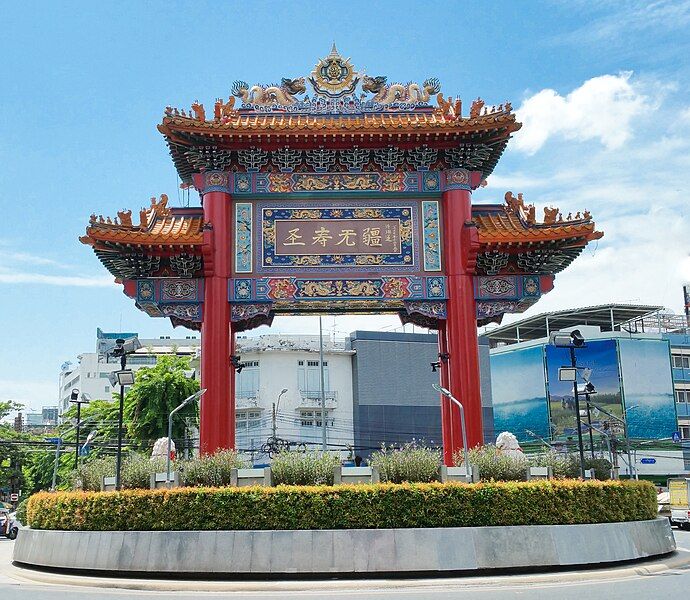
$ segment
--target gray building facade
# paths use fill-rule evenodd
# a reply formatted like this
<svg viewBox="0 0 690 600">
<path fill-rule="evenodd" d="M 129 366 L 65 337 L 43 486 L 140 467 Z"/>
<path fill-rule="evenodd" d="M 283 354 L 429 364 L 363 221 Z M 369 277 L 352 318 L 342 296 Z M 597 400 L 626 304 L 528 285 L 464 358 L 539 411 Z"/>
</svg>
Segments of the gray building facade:
<svg viewBox="0 0 690 600">
<path fill-rule="evenodd" d="M 431 384 L 439 382 L 439 371 L 433 372 L 430 364 L 439 360 L 436 334 L 419 334 L 367 331 L 355 331 L 350 336 L 351 349 L 355 351 L 353 358 L 353 419 L 355 448 L 358 454 L 367 457 L 383 444 L 399 446 L 414 439 L 430 446 L 442 446 L 440 397 L 433 389 Z M 484 436 L 487 441 L 493 441 L 493 415 L 491 409 L 491 392 L 488 344 L 480 344 L 480 362 L 482 370 L 482 399 L 484 419 Z"/>
</svg>

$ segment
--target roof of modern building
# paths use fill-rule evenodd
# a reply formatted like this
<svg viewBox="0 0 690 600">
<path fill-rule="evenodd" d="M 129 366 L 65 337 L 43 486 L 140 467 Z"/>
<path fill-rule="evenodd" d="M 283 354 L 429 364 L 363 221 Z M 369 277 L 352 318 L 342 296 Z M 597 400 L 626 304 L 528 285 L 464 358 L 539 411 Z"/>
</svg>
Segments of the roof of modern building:
<svg viewBox="0 0 690 600">
<path fill-rule="evenodd" d="M 291 351 L 314 352 L 319 352 L 319 335 L 281 334 L 267 334 L 256 336 L 237 336 L 236 341 L 238 351 L 243 352 Z M 351 353 L 349 342 L 346 338 L 333 338 L 324 332 L 323 343 L 324 352 L 331 353 Z"/>
<path fill-rule="evenodd" d="M 549 312 L 525 318 L 503 326 L 492 329 L 483 335 L 489 339 L 492 346 L 502 343 L 511 344 L 548 337 L 551 332 L 583 325 L 598 326 L 603 331 L 620 331 L 627 325 L 636 321 L 645 319 L 662 310 L 663 306 L 612 303 L 606 304 Z"/>
</svg>

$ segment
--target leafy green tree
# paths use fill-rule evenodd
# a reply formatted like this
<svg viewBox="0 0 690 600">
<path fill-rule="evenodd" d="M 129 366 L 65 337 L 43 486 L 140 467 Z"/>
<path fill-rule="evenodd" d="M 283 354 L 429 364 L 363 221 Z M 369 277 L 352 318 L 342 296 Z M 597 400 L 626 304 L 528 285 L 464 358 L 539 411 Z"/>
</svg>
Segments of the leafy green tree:
<svg viewBox="0 0 690 600">
<path fill-rule="evenodd" d="M 7 488 L 12 487 L 16 489 L 24 487 L 25 482 L 21 467 L 29 447 L 25 444 L 31 441 L 32 436 L 15 430 L 11 422 L 1 422 L 13 412 L 21 410 L 24 405 L 10 400 L 0 402 L 0 488 Z"/>
<path fill-rule="evenodd" d="M 169 413 L 187 397 L 199 390 L 198 382 L 187 378 L 183 372 L 189 369 L 189 359 L 173 356 L 160 358 L 155 366 L 136 371 L 135 383 L 125 395 L 123 423 L 125 453 L 135 448 L 150 453 L 154 440 L 167 435 L 167 421 Z M 114 400 L 96 399 L 81 407 L 80 445 L 93 430 L 97 432 L 89 454 L 80 460 L 80 465 L 114 455 L 118 432 L 119 395 L 113 394 Z M 12 463 L 24 466 L 20 469 L 21 483 L 29 493 L 51 488 L 55 459 L 55 448 L 35 448 L 6 444 L 7 451 L 12 453 Z M 69 487 L 74 477 L 74 451 L 76 440 L 76 405 L 71 407 L 63 414 L 63 422 L 56 430 L 55 437 L 62 437 L 63 443 L 58 467 L 57 482 L 59 488 Z M 198 421 L 198 405 L 190 405 L 177 414 L 173 428 L 173 438 L 179 441 L 184 438 L 186 424 L 191 418 L 195 425 Z M 6 448 L 2 444 L 2 439 L 13 440 L 23 436 L 27 439 L 42 439 L 15 432 L 11 426 L 0 424 L 0 460 Z M 0 418 L 22 407 L 13 404 L 0 403 Z M 0 474 L 0 486 L 3 486 L 3 472 L 9 478 L 9 470 L 3 470 Z"/>
<path fill-rule="evenodd" d="M 137 370 L 134 386 L 126 393 L 124 412 L 128 426 L 129 438 L 142 449 L 150 450 L 156 439 L 167 436 L 168 415 L 188 397 L 199 390 L 199 382 L 186 377 L 185 371 L 189 369 L 189 358 L 175 356 L 166 356 L 159 359 L 155 366 Z M 198 421 L 198 402 L 189 405 L 176 414 L 172 432 L 173 439 L 180 440 L 185 437 L 186 422 L 190 417 L 196 425 Z"/>
<path fill-rule="evenodd" d="M 112 447 L 116 444 L 117 432 L 118 404 L 111 401 L 99 399 L 83 405 L 81 411 L 80 445 L 84 443 L 88 435 L 94 430 L 97 434 L 89 456 L 81 458 L 81 462 L 88 461 L 113 452 Z M 62 444 L 58 466 L 57 479 L 57 487 L 61 488 L 68 487 L 72 478 L 76 439 L 76 406 L 72 406 L 63 414 L 63 422 L 56 429 L 54 436 L 62 438 Z M 51 488 L 55 461 L 55 447 L 49 447 L 42 450 L 35 450 L 25 456 L 23 467 L 26 489 L 30 493 Z"/>
</svg>

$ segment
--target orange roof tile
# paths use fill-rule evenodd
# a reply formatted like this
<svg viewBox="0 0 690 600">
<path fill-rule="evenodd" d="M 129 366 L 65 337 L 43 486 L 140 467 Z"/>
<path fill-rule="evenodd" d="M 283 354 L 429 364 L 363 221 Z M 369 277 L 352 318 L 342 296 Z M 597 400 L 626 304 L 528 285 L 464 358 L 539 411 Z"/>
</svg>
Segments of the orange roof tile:
<svg viewBox="0 0 690 600">
<path fill-rule="evenodd" d="M 515 214 L 505 213 L 490 213 L 473 216 L 473 220 L 478 228 L 480 242 L 487 243 L 516 243 L 550 241 L 563 240 L 573 238 L 583 238 L 587 241 L 601 238 L 604 234 L 595 230 L 595 224 L 591 221 L 575 221 L 556 223 L 547 225 L 541 224 L 527 224 Z"/>
<path fill-rule="evenodd" d="M 231 117 L 224 120 L 202 121 L 194 118 L 177 116 L 166 116 L 158 127 L 159 131 L 166 135 L 172 135 L 176 131 L 201 134 L 212 134 L 220 138 L 238 132 L 282 134 L 302 134 L 306 131 L 328 133 L 357 132 L 363 133 L 407 130 L 415 134 L 427 131 L 435 132 L 441 130 L 453 133 L 477 133 L 499 129 L 507 128 L 509 133 L 520 129 L 521 123 L 516 122 L 515 114 L 509 111 L 494 112 L 473 118 L 449 118 L 437 111 L 413 113 L 380 113 L 355 115 L 329 116 L 282 113 L 264 114 L 248 114 L 236 113 Z"/>
<path fill-rule="evenodd" d="M 200 245 L 203 240 L 202 228 L 203 224 L 203 215 L 176 214 L 171 210 L 164 215 L 154 213 L 152 220 L 146 227 L 129 225 L 102 223 L 92 218 L 91 224 L 86 230 L 86 236 L 79 239 L 85 244 L 92 246 L 100 242 L 106 242 L 147 246 L 152 245 L 174 246 L 185 245 Z"/>
</svg>

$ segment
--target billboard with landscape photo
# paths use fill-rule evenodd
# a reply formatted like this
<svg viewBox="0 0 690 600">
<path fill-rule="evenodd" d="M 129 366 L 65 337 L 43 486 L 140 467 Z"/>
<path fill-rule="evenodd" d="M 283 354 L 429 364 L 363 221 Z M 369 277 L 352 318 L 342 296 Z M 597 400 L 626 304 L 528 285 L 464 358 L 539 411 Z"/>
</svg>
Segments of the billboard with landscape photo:
<svg viewBox="0 0 690 600">
<path fill-rule="evenodd" d="M 669 342 L 665 340 L 645 339 L 621 339 L 619 343 L 620 347 L 620 356 L 626 412 L 630 438 L 659 439 L 671 438 L 677 427 L 677 421 L 670 358 Z"/>
<path fill-rule="evenodd" d="M 491 355 L 491 378 L 495 434 L 507 431 L 513 433 L 520 442 L 535 441 L 536 437 L 546 438 L 549 434 L 549 429 L 542 346 L 536 346 Z"/>
<path fill-rule="evenodd" d="M 619 371 L 616 340 L 589 340 L 584 347 L 575 350 L 577 366 L 591 369 L 590 380 L 598 392 L 590 397 L 591 402 L 621 419 L 623 412 L 622 405 L 621 382 Z M 548 345 L 546 349 L 546 358 L 548 382 L 549 409 L 551 425 L 551 433 L 553 441 L 560 440 L 577 439 L 577 432 L 574 391 L 572 381 L 559 381 L 558 372 L 560 367 L 571 365 L 570 350 Z M 592 426 L 603 431 L 610 427 L 617 429 L 615 421 L 594 407 L 591 411 Z M 584 397 L 580 397 L 580 408 L 585 411 L 587 406 Z M 578 383 L 583 384 L 582 370 L 578 369 Z M 588 428 L 583 424 L 582 433 L 588 435 Z M 594 428 L 593 433 L 595 437 L 599 435 Z"/>
</svg>

